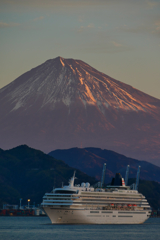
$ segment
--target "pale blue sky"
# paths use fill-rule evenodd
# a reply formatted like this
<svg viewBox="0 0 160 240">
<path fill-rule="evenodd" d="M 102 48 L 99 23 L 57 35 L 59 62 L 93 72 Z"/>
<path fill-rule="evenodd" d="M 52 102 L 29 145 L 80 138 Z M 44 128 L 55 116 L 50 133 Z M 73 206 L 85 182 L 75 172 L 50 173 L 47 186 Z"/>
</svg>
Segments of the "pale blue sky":
<svg viewBox="0 0 160 240">
<path fill-rule="evenodd" d="M 160 0 L 62 0 L 0 0 L 0 88 L 6 85 L 25 72 L 35 67 L 49 59 L 59 56 L 66 58 L 73 58 L 82 60 L 99 70 L 114 78 L 130 85 L 140 90 L 160 99 Z"/>
</svg>

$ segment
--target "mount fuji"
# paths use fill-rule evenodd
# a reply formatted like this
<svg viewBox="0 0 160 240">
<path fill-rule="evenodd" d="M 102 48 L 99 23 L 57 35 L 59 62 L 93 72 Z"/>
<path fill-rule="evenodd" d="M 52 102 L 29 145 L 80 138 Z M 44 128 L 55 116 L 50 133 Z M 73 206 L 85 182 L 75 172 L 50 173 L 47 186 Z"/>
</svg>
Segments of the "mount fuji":
<svg viewBox="0 0 160 240">
<path fill-rule="evenodd" d="M 47 152 L 57 149 L 64 149 L 76 147 L 95 147 L 112 150 L 130 157 L 148 161 L 160 166 L 160 100 L 146 94 L 128 85 L 114 79 L 99 71 L 82 61 L 71 59 L 65 59 L 61 57 L 49 60 L 25 73 L 0 90 L 0 148 L 7 149 L 23 144 L 27 144 L 31 147 Z"/>
</svg>

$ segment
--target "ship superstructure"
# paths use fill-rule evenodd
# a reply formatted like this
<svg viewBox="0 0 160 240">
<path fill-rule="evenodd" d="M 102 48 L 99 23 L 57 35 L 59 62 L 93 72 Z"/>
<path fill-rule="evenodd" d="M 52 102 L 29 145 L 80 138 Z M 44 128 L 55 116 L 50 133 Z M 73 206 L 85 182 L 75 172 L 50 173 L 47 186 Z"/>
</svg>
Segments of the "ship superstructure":
<svg viewBox="0 0 160 240">
<path fill-rule="evenodd" d="M 69 180 L 69 185 L 61 188 L 56 188 L 50 193 L 46 193 L 43 198 L 43 201 L 41 205 L 53 224 L 137 224 L 142 223 L 150 217 L 151 209 L 145 197 L 140 193 L 133 187 L 125 186 L 124 180 L 118 172 L 115 177 L 112 181 L 111 185 L 106 188 L 98 187 L 100 188 L 91 187 L 89 183 L 81 183 L 81 185 L 74 185 L 75 175 L 75 171 L 73 177 Z M 102 183 L 99 185 L 102 186 Z"/>
</svg>

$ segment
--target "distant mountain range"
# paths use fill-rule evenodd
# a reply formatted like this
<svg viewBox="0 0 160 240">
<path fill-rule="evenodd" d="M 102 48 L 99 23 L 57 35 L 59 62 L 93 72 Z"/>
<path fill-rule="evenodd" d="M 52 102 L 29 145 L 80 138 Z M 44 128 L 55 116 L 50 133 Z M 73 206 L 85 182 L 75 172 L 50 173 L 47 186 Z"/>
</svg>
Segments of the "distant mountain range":
<svg viewBox="0 0 160 240">
<path fill-rule="evenodd" d="M 60 160 L 58 160 L 38 150 L 32 149 L 25 145 L 24 145 L 5 151 L 0 148 L 0 209 L 4 203 L 13 204 L 19 205 L 19 199 L 22 198 L 22 204 L 27 206 L 27 199 L 31 200 L 30 204 L 41 204 L 43 195 L 47 192 L 49 192 L 55 187 L 62 187 L 62 181 L 64 185 L 68 185 L 68 181 L 73 175 L 75 168 L 69 167 L 67 164 Z M 160 184 L 154 181 L 148 181 L 140 179 L 139 191 L 146 196 L 150 204 L 154 209 L 158 209 L 160 202 Z M 77 179 L 75 181 L 76 184 L 80 184 L 82 182 L 90 182 L 92 186 L 97 182 L 94 177 L 89 176 L 79 170 L 76 170 L 76 175 Z M 99 178 L 102 171 L 100 168 L 102 164 L 101 160 L 100 162 L 99 169 L 97 166 L 97 177 Z M 135 179 L 129 179 L 129 184 L 135 183 Z M 141 178 L 144 172 L 141 169 Z M 123 164 L 126 165 L 126 160 L 124 160 Z M 89 165 L 91 164 L 91 159 L 89 159 Z M 94 168 L 94 158 L 92 162 Z M 108 160 L 107 165 L 108 167 L 109 162 Z M 121 161 L 119 158 L 119 164 Z M 118 165 L 114 166 L 118 168 Z M 119 167 L 121 168 L 121 163 Z M 90 168 L 92 166 L 87 166 Z M 132 167 L 131 171 L 134 169 Z"/>
<path fill-rule="evenodd" d="M 22 144 L 26 144 L 34 148 L 39 149 L 47 153 L 56 149 L 66 149 L 74 147 L 96 147 L 113 150 L 120 153 L 133 158 L 144 160 L 154 163 L 160 166 L 160 100 L 150 96 L 128 85 L 114 79 L 98 71 L 81 60 L 65 59 L 61 57 L 56 58 L 49 60 L 39 66 L 28 71 L 0 90 L 0 147 L 3 149 L 8 149 Z"/>
<path fill-rule="evenodd" d="M 101 180 L 103 165 L 105 163 L 107 164 L 106 169 L 106 183 L 111 182 L 112 177 L 114 177 L 116 172 L 120 172 L 125 179 L 125 176 L 127 165 L 130 165 L 129 178 L 136 178 L 138 166 L 141 166 L 140 173 L 140 178 L 145 180 L 156 181 L 160 183 L 160 167 L 157 166 L 145 161 L 141 161 L 124 156 L 113 151 L 97 148 L 72 148 L 65 150 L 55 150 L 49 153 L 49 155 L 57 159 L 62 160 L 71 167 L 77 168 L 82 171 L 91 176 L 95 177 L 97 180 Z"/>
</svg>

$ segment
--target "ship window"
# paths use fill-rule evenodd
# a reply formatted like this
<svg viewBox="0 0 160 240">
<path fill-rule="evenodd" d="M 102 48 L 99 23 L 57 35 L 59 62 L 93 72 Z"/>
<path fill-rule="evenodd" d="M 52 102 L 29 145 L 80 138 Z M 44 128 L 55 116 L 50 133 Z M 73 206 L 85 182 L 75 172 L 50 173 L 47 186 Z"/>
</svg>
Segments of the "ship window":
<svg viewBox="0 0 160 240">
<path fill-rule="evenodd" d="M 114 212 L 108 211 L 102 211 L 102 213 L 112 213 Z"/>
<path fill-rule="evenodd" d="M 65 190 L 56 190 L 55 193 L 60 194 L 75 194 L 76 192 L 77 191 Z"/>
<path fill-rule="evenodd" d="M 127 216 L 123 215 L 125 216 L 120 216 L 120 215 L 117 217 L 134 217 L 132 216 L 127 215 L 129 216 Z"/>
</svg>

